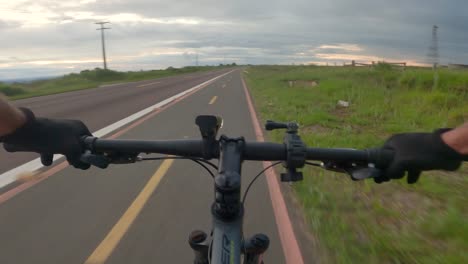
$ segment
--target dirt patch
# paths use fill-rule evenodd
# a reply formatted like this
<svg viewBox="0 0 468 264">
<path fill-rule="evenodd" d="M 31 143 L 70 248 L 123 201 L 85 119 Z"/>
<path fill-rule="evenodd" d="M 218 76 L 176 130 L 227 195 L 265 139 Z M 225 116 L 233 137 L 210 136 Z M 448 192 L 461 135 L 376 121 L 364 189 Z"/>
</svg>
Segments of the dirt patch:
<svg viewBox="0 0 468 264">
<path fill-rule="evenodd" d="M 351 131 L 354 133 L 360 133 L 366 131 L 366 128 L 364 128 L 360 126 L 356 126 L 347 124 L 343 124 L 339 127 L 333 128 L 323 126 L 321 125 L 316 124 L 312 125 L 306 126 L 300 128 L 300 132 L 304 134 L 329 134 L 335 132 L 337 131 L 335 130 L 342 130 Z M 387 137 L 382 138 L 385 139 L 389 137 Z"/>
<path fill-rule="evenodd" d="M 332 114 L 336 116 L 341 118 L 345 118 L 349 116 L 350 115 L 350 111 L 349 108 L 341 107 L 337 106 L 331 111 L 331 115 Z"/>
<path fill-rule="evenodd" d="M 288 85 L 288 87 L 314 87 L 318 85 L 319 84 L 317 80 L 287 80 L 286 82 Z"/>
<path fill-rule="evenodd" d="M 300 131 L 305 134 L 306 133 L 311 133 L 313 134 L 320 133 L 324 134 L 332 132 L 332 129 L 327 127 L 322 126 L 317 124 L 313 125 L 307 126 L 304 127 L 301 127 Z"/>
</svg>

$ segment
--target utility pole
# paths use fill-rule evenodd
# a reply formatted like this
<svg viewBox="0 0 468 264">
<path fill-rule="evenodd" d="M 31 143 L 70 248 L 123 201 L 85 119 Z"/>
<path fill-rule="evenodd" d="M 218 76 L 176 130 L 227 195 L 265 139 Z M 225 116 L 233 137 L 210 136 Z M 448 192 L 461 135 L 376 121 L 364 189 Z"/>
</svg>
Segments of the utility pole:
<svg viewBox="0 0 468 264">
<path fill-rule="evenodd" d="M 107 70 L 106 52 L 105 47 L 105 43 L 104 30 L 107 30 L 112 28 L 107 28 L 103 26 L 111 22 L 96 22 L 95 24 L 101 25 L 99 26 L 101 27 L 95 30 L 100 30 L 101 32 L 102 51 L 103 55 L 103 61 L 104 69 Z"/>
<path fill-rule="evenodd" d="M 198 51 L 196 54 L 196 66 L 199 66 Z"/>
</svg>

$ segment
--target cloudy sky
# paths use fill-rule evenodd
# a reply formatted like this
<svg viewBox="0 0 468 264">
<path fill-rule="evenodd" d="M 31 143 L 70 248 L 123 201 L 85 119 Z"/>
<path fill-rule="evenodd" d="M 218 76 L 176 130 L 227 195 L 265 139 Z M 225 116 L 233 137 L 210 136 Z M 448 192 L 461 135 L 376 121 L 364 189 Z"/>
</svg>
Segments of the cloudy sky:
<svg viewBox="0 0 468 264">
<path fill-rule="evenodd" d="M 405 61 L 414 64 L 428 63 L 428 55 L 432 37 L 432 25 L 438 25 L 439 53 L 441 63 L 468 63 L 468 0 L 281 0 L 122 0 L 0 0 L 0 79 L 57 75 L 102 66 L 100 36 L 94 21 L 109 21 L 111 29 L 106 31 L 107 49 L 110 69 L 122 70 L 156 69 L 177 66 L 194 65 L 198 54 L 199 65 L 224 63 L 261 64 L 341 63 L 353 60 L 365 62 L 376 60 Z"/>
</svg>

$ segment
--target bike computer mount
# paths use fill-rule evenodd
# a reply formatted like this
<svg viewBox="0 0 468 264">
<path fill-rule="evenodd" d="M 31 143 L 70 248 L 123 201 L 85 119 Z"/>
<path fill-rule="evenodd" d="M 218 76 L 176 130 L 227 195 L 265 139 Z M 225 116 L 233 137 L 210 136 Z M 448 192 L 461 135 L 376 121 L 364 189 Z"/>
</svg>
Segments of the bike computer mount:
<svg viewBox="0 0 468 264">
<path fill-rule="evenodd" d="M 283 123 L 267 120 L 265 127 L 266 130 L 269 131 L 280 129 L 286 129 L 286 133 L 284 136 L 283 141 L 286 147 L 287 151 L 287 159 L 282 164 L 286 171 L 287 172 L 281 173 L 281 182 L 294 182 L 303 180 L 303 176 L 302 172 L 296 170 L 304 167 L 306 160 L 306 147 L 298 134 L 298 124 L 294 122 Z"/>
<path fill-rule="evenodd" d="M 203 141 L 203 155 L 205 159 L 212 159 L 212 154 L 210 151 L 216 142 L 216 137 L 219 130 L 222 127 L 223 121 L 221 117 L 208 115 L 201 115 L 196 117 L 196 124 L 199 128 Z"/>
</svg>

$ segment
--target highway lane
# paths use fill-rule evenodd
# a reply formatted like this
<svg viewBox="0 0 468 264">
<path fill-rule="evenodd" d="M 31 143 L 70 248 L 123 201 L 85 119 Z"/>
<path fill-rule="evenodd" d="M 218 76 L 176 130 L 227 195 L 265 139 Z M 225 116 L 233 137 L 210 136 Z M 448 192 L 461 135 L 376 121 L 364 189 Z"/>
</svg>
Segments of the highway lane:
<svg viewBox="0 0 468 264">
<path fill-rule="evenodd" d="M 122 217 L 142 191 L 162 163 L 154 161 L 129 165 L 115 165 L 106 170 L 95 169 L 81 171 L 67 168 L 0 205 L 0 263 L 84 263 L 98 249 L 111 252 L 105 263 L 191 263 L 192 252 L 187 243 L 188 233 L 194 229 L 210 230 L 210 207 L 213 197 L 212 180 L 197 166 L 187 161 L 175 161 L 161 179 L 154 192 L 150 191 L 147 202 L 128 229 L 114 244 L 107 242 L 101 243 L 117 223 L 121 223 Z M 217 114 L 223 116 L 225 122 L 221 132 L 233 136 L 242 135 L 253 141 L 255 137 L 241 84 L 239 70 L 221 78 L 189 97 L 177 103 L 124 134 L 121 138 L 156 139 L 199 138 L 198 128 L 194 124 L 195 117 L 200 114 Z M 285 263 L 266 183 L 264 179 L 260 179 L 249 195 L 246 206 L 245 235 L 261 232 L 268 234 L 272 240 L 265 263 Z M 243 187 L 262 168 L 260 163 L 246 162 L 243 171 Z"/>
<path fill-rule="evenodd" d="M 124 118 L 147 107 L 215 77 L 230 70 L 222 70 L 188 74 L 157 79 L 99 87 L 100 88 L 76 91 L 65 93 L 31 98 L 15 101 L 13 105 L 27 107 L 32 109 L 38 116 L 57 118 L 77 119 L 83 120 L 92 132 Z M 37 157 L 39 155 L 28 153 L 22 153 L 12 156 L 7 154 L 2 147 L 0 150 L 0 174 Z"/>
</svg>

